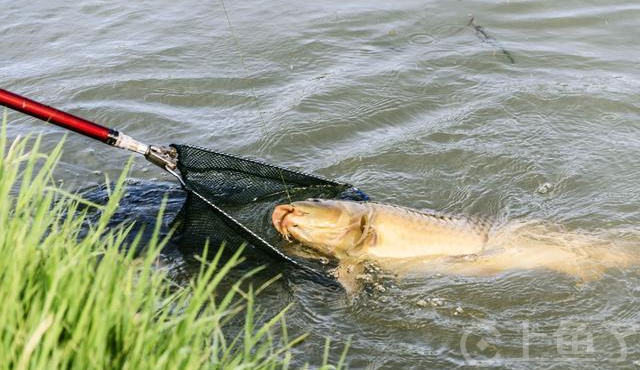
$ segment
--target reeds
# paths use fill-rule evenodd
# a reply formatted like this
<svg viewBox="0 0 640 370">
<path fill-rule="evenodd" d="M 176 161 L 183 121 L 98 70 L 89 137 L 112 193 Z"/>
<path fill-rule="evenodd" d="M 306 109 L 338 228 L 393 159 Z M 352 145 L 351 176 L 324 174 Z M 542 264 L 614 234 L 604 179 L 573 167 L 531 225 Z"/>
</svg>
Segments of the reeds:
<svg viewBox="0 0 640 370">
<path fill-rule="evenodd" d="M 157 267 L 157 259 L 165 242 L 158 237 L 158 229 L 150 240 L 137 239 L 127 248 L 123 248 L 125 237 L 131 230 L 131 224 L 109 229 L 108 222 L 123 195 L 126 169 L 115 183 L 107 205 L 92 204 L 60 188 L 53 180 L 53 171 L 60 157 L 62 142 L 49 154 L 40 153 L 40 138 L 19 138 L 9 144 L 7 140 L 5 114 L 0 133 L 0 344 L 0 369 L 101 369 L 266 369 L 289 368 L 292 358 L 290 348 L 301 341 L 304 337 L 287 338 L 283 311 L 258 326 L 252 288 L 242 288 L 243 278 L 230 289 L 218 289 L 223 278 L 242 258 L 240 252 L 224 262 L 219 252 L 208 259 L 204 258 L 198 274 L 182 285 L 174 284 L 163 269 Z M 101 216 L 87 227 L 87 213 L 92 207 L 99 208 Z M 230 336 L 227 327 L 233 318 L 237 335 Z M 238 330 L 238 320 L 245 325 Z"/>
</svg>

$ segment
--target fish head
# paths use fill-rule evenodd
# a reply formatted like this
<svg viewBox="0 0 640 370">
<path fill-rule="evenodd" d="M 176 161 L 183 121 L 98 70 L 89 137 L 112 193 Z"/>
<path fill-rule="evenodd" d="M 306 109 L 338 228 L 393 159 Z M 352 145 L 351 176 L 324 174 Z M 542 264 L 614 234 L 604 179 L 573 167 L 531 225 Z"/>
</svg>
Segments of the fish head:
<svg viewBox="0 0 640 370">
<path fill-rule="evenodd" d="M 369 214 L 366 207 L 361 203 L 349 201 L 310 199 L 309 200 L 290 203 L 276 206 L 272 214 L 272 222 L 277 231 L 288 240 L 293 239 L 313 249 L 319 253 L 330 257 L 341 258 L 353 251 L 365 239 L 369 225 Z"/>
</svg>

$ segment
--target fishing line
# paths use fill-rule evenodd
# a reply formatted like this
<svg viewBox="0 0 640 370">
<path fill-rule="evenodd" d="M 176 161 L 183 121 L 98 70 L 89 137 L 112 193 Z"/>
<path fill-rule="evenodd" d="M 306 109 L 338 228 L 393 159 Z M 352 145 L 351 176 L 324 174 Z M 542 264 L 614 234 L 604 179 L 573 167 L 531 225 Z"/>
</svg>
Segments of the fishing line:
<svg viewBox="0 0 640 370">
<path fill-rule="evenodd" d="M 242 52 L 238 38 L 230 20 L 230 18 L 224 2 L 224 0 L 219 0 L 222 8 L 228 25 L 238 54 L 247 79 L 249 78 L 249 70 L 246 65 L 244 56 Z M 267 124 L 264 118 L 261 106 L 255 90 L 251 84 L 250 86 L 250 90 L 255 104 L 257 108 L 259 117 L 262 123 L 263 136 L 267 134 Z M 281 171 L 280 176 L 282 180 L 286 194 L 290 204 L 292 203 L 291 199 L 286 182 Z"/>
<path fill-rule="evenodd" d="M 245 62 L 245 59 L 241 49 L 240 44 L 233 27 L 225 5 L 224 0 L 220 0 L 221 5 L 235 45 L 236 51 L 238 53 L 240 60 L 242 66 L 245 74 L 245 78 L 249 79 L 250 74 Z M 267 125 L 263 115 L 262 109 L 256 94 L 255 90 L 251 84 L 249 87 L 255 104 L 257 108 L 258 114 L 262 124 L 263 134 L 266 135 L 266 131 Z"/>
<path fill-rule="evenodd" d="M 285 180 L 283 175 L 282 170 L 279 170 L 279 174 L 283 184 L 285 192 L 289 202 L 289 204 L 291 204 L 293 203 L 289 192 L 288 187 Z"/>
<path fill-rule="evenodd" d="M 512 54 L 507 50 L 492 36 L 485 30 L 483 26 L 477 25 L 475 22 L 475 18 L 476 17 L 472 16 L 466 26 L 473 28 L 477 36 L 482 42 L 486 42 L 490 44 L 495 48 L 501 51 L 501 52 L 508 60 L 511 64 L 515 64 L 515 60 Z M 494 57 L 496 52 L 494 49 Z"/>
</svg>

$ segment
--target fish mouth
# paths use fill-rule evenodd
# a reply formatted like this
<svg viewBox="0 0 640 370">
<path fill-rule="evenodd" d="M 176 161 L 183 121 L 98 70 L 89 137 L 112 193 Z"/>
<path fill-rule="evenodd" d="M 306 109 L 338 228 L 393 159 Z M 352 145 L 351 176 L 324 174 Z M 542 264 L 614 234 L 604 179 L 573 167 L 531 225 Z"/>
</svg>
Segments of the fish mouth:
<svg viewBox="0 0 640 370">
<path fill-rule="evenodd" d="M 282 204 L 284 205 L 279 205 L 275 207 L 272 215 L 272 222 L 276 230 L 281 234 L 287 239 L 289 234 L 288 230 L 286 230 L 286 226 L 284 222 L 287 215 L 294 212 L 295 208 L 291 205 L 287 204 Z"/>
</svg>

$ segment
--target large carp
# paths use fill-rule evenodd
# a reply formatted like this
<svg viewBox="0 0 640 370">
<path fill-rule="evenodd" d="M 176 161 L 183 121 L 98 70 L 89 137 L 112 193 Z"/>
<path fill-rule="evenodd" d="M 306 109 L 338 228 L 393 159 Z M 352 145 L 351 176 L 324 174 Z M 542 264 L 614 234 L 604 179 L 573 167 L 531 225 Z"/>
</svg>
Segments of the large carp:
<svg viewBox="0 0 640 370">
<path fill-rule="evenodd" d="M 338 275 L 342 275 L 364 261 L 373 261 L 386 268 L 398 271 L 415 270 L 477 274 L 495 273 L 511 269 L 545 268 L 569 274 L 585 280 L 597 276 L 606 268 L 625 265 L 637 261 L 636 257 L 598 238 L 559 231 L 541 224 L 515 223 L 497 226 L 485 221 L 424 212 L 396 206 L 370 202 L 310 199 L 276 206 L 272 214 L 272 222 L 277 231 L 287 240 L 293 240 L 310 248 L 319 255 L 339 260 L 341 264 L 337 271 Z"/>
</svg>

